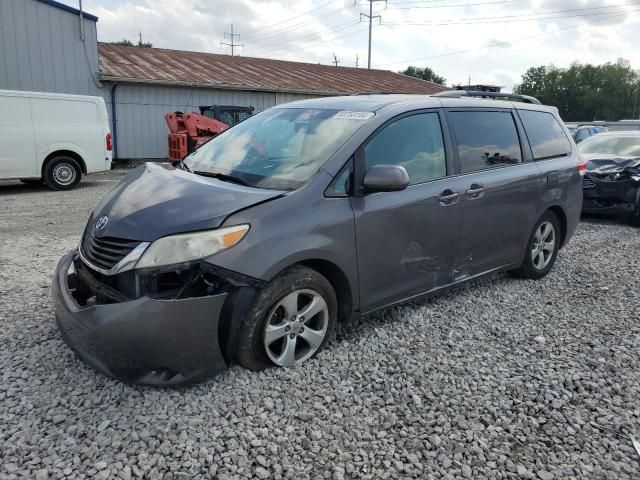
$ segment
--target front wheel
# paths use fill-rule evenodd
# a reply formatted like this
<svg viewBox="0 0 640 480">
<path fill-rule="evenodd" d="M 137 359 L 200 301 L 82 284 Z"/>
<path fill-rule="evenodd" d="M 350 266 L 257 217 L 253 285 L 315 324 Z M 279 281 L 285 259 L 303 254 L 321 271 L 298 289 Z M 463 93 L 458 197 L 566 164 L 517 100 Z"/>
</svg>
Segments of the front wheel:
<svg viewBox="0 0 640 480">
<path fill-rule="evenodd" d="M 337 302 L 335 293 L 329 281 L 315 270 L 300 266 L 295 266 L 288 269 L 274 279 L 258 294 L 241 328 L 236 358 L 241 365 L 252 370 L 260 370 L 273 366 L 287 367 L 299 364 L 313 357 L 327 344 L 335 329 L 337 314 Z"/>
<path fill-rule="evenodd" d="M 556 260 L 560 245 L 561 238 L 560 235 L 561 231 L 559 222 L 556 215 L 548 210 L 536 224 L 528 242 L 524 261 L 522 265 L 519 269 L 514 271 L 516 275 L 524 278 L 537 279 L 541 278 L 547 275 L 552 268 Z"/>
</svg>

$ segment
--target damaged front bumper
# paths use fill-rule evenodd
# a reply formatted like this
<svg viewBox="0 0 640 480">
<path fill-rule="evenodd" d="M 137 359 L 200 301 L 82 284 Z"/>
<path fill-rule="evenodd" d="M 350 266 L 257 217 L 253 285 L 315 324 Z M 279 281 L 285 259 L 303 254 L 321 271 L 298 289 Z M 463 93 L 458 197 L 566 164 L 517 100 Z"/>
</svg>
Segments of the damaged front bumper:
<svg viewBox="0 0 640 480">
<path fill-rule="evenodd" d="M 86 362 L 101 372 L 129 383 L 166 386 L 194 383 L 214 376 L 226 369 L 229 360 L 222 352 L 234 336 L 228 325 L 221 325 L 221 319 L 225 314 L 231 322 L 247 305 L 236 305 L 235 312 L 230 311 L 230 298 L 240 298 L 247 304 L 254 289 L 245 287 L 234 288 L 218 288 L 214 293 L 188 298 L 153 298 L 146 296 L 127 298 L 116 290 L 97 281 L 93 284 L 86 273 L 80 275 L 76 268 L 82 266 L 76 250 L 64 256 L 59 262 L 53 281 L 53 296 L 58 327 L 67 344 Z M 88 298 L 87 289 L 94 295 Z"/>
<path fill-rule="evenodd" d="M 586 172 L 583 181 L 583 213 L 625 216 L 640 215 L 639 205 L 640 201 L 640 162 L 636 161 L 630 164 L 620 165 L 610 165 Z"/>
</svg>

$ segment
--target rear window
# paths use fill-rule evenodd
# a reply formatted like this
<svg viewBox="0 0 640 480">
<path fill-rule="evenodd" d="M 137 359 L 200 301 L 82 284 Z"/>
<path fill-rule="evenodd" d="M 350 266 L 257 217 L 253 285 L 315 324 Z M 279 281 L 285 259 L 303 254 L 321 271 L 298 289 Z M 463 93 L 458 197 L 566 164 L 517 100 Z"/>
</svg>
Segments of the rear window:
<svg viewBox="0 0 640 480">
<path fill-rule="evenodd" d="M 453 112 L 449 115 L 455 134 L 458 146 L 458 150 L 462 173 L 468 173 L 496 167 L 522 163 L 522 157 L 519 139 L 514 120 L 510 112 L 498 111 L 466 111 L 464 112 Z"/>
<path fill-rule="evenodd" d="M 550 113 L 537 111 L 523 110 L 519 110 L 518 113 L 521 119 L 533 152 L 534 159 L 539 160 L 569 155 L 571 152 L 571 144 L 564 131 L 554 115 Z"/>
</svg>

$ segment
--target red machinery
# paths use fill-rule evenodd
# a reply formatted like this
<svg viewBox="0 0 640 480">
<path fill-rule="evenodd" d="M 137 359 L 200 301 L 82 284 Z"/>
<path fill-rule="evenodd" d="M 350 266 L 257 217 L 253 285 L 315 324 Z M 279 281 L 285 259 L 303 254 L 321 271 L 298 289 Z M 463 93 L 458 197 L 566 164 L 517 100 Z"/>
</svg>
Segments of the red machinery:
<svg viewBox="0 0 640 480">
<path fill-rule="evenodd" d="M 169 129 L 168 140 L 168 158 L 173 161 L 180 160 L 216 135 L 230 127 L 227 124 L 215 119 L 195 113 L 174 112 L 165 115 L 165 119 Z"/>
</svg>

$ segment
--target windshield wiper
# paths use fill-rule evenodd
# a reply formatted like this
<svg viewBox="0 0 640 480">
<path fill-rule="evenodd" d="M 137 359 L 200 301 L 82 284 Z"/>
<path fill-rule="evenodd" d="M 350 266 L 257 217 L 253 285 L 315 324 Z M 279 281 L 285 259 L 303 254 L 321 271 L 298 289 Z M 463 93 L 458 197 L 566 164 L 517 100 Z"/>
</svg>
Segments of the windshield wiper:
<svg viewBox="0 0 640 480">
<path fill-rule="evenodd" d="M 221 173 L 204 171 L 193 171 L 192 173 L 199 175 L 218 179 L 224 181 L 235 183 L 244 186 L 252 186 L 248 182 L 238 177 Z"/>
</svg>

